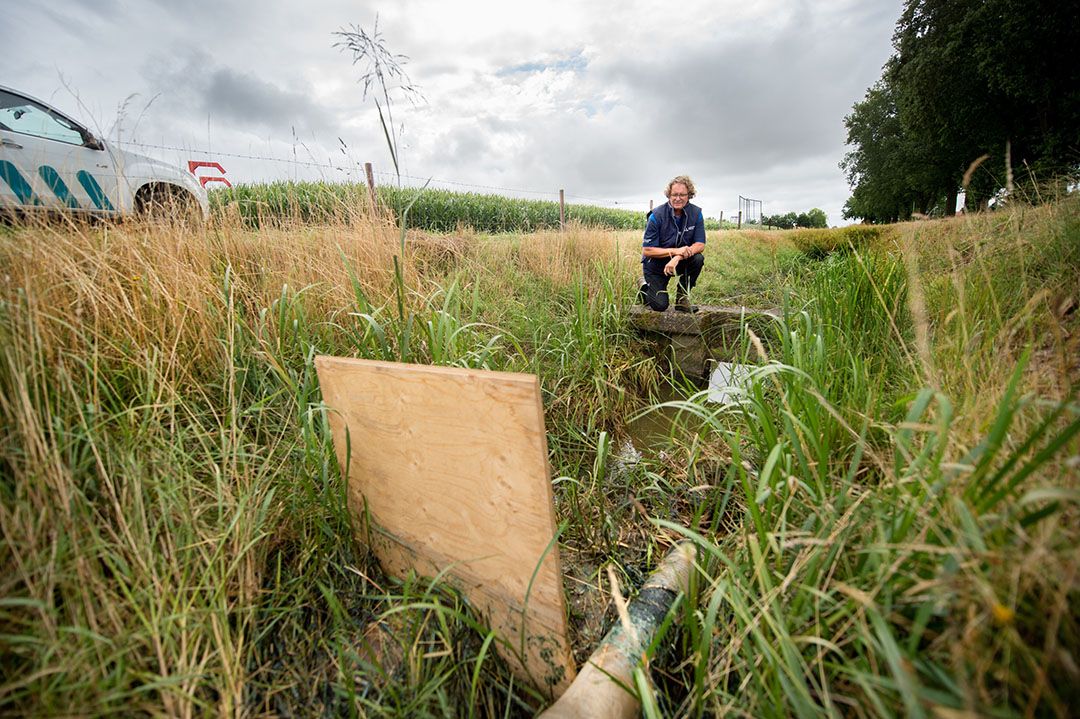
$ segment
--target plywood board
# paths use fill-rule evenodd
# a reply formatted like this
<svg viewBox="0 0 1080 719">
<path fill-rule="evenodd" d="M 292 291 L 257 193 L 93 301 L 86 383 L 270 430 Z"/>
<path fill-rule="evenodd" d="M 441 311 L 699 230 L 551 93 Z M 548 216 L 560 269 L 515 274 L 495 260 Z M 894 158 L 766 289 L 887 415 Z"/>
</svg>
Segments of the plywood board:
<svg viewBox="0 0 1080 719">
<path fill-rule="evenodd" d="M 401 577 L 412 569 L 430 577 L 445 571 L 512 649 L 499 650 L 521 679 L 557 697 L 575 676 L 568 639 L 539 381 L 530 375 L 325 357 L 315 360 L 337 454 L 344 472 L 347 466 L 349 503 L 355 517 L 366 522 L 366 538 L 387 571 Z"/>
</svg>

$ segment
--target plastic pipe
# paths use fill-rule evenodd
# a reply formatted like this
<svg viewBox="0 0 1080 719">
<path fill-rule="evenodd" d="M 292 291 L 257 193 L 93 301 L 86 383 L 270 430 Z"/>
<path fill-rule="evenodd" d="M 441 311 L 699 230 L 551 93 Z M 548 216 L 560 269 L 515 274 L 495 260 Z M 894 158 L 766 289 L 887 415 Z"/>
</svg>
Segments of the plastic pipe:
<svg viewBox="0 0 1080 719">
<path fill-rule="evenodd" d="M 680 593 L 686 593 L 696 553 L 692 543 L 682 542 L 672 549 L 646 581 L 638 595 L 628 606 L 629 628 L 621 621 L 610 630 L 560 699 L 539 715 L 537 719 L 567 719 L 581 717 L 600 719 L 622 719 L 641 715 L 637 697 L 625 688 L 633 686 L 632 672 L 644 655 L 663 619 Z"/>
</svg>

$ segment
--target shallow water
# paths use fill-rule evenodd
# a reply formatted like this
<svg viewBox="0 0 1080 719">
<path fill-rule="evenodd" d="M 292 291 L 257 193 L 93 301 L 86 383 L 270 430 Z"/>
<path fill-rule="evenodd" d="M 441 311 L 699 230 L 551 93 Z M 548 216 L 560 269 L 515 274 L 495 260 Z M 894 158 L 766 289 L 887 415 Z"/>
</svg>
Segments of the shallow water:
<svg viewBox="0 0 1080 719">
<path fill-rule="evenodd" d="M 677 439 L 688 432 L 686 425 L 696 426 L 696 421 L 678 407 L 661 406 L 631 420 L 627 426 L 627 434 L 634 447 L 640 451 L 648 447 L 665 446 L 673 437 Z M 737 400 L 749 381 L 749 375 L 754 366 L 735 363 L 717 362 L 708 384 L 707 403 L 731 403 Z M 661 389 L 661 394 L 656 400 L 656 404 L 687 400 L 690 395 L 678 388 L 667 385 Z M 642 412 L 651 405 L 642 405 Z"/>
<path fill-rule="evenodd" d="M 638 451 L 650 447 L 663 446 L 667 444 L 675 431 L 677 436 L 678 428 L 676 419 L 680 412 L 678 408 L 665 406 L 654 409 L 645 414 L 633 418 L 627 425 L 627 434 L 629 440 Z M 661 394 L 656 400 L 656 404 L 685 400 L 687 396 L 672 386 L 664 386 L 661 390 Z M 639 411 L 643 411 L 653 405 L 642 405 Z"/>
</svg>

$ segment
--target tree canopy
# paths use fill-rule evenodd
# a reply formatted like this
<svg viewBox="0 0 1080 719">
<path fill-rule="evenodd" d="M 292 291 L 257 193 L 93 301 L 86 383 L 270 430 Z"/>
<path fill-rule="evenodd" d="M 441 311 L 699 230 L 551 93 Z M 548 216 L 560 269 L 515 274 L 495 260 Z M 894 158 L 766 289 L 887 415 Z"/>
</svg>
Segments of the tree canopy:
<svg viewBox="0 0 1080 719">
<path fill-rule="evenodd" d="M 806 212 L 800 213 L 791 212 L 767 216 L 763 216 L 761 221 L 763 225 L 784 229 L 801 228 L 827 228 L 828 224 L 826 213 L 819 208 L 814 208 Z"/>
<path fill-rule="evenodd" d="M 956 196 L 972 163 L 986 156 L 968 178 L 966 197 L 970 207 L 979 207 L 1006 185 L 1007 161 L 1021 183 L 1042 180 L 1080 168 L 1080 77 L 1073 53 L 1080 42 L 1080 5 L 1049 0 L 907 0 L 893 36 L 894 53 L 883 68 L 882 77 L 844 120 L 850 149 L 841 163 L 853 192 L 844 208 L 844 217 L 886 222 L 910 218 L 912 212 L 954 214 Z"/>
</svg>

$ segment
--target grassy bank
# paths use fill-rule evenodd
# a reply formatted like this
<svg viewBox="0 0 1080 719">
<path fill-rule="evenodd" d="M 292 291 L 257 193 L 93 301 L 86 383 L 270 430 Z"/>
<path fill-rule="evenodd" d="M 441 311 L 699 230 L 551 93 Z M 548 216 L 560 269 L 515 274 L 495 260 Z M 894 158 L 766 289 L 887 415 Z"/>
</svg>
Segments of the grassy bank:
<svg viewBox="0 0 1080 719">
<path fill-rule="evenodd" d="M 627 590 L 672 540 L 690 535 L 707 558 L 654 663 L 650 691 L 665 715 L 817 716 L 834 715 L 1064 714 L 1076 703 L 1077 611 L 1077 315 L 1080 223 L 1074 203 L 895 228 L 879 233 L 713 232 L 697 301 L 783 307 L 784 317 L 760 343 L 747 334 L 743 354 L 762 366 L 742 402 L 718 408 L 690 395 L 678 402 L 685 428 L 671 445 L 639 446 L 640 460 L 622 453 L 629 418 L 661 394 L 663 368 L 629 329 L 626 310 L 635 296 L 640 235 L 582 229 L 526 235 L 410 234 L 403 263 L 404 292 L 393 280 L 394 229 L 360 217 L 250 229 L 227 213 L 207 229 L 137 225 L 8 229 L 0 235 L 0 528 L 2 681 L 0 711 L 17 714 L 500 716 L 530 714 L 542 701 L 509 677 L 460 599 L 444 585 L 391 580 L 353 540 L 312 363 L 318 353 L 533 372 L 540 375 L 549 433 L 575 646 L 579 662 L 613 617 L 604 567 L 613 563 Z M 393 629 L 395 647 L 376 660 L 364 641 L 373 619 Z"/>
<path fill-rule="evenodd" d="M 874 715 L 949 716 L 953 713 L 1067 716 L 1078 701 L 1072 678 L 1077 647 L 1077 456 L 1080 409 L 1077 405 L 1076 318 L 1072 302 L 1080 259 L 1080 232 L 1075 207 L 897 227 L 895 234 L 867 252 L 832 252 L 817 266 L 781 325 L 770 361 L 740 406 L 713 409 L 692 403 L 685 407 L 705 420 L 697 435 L 701 445 L 727 446 L 723 526 L 734 530 L 719 541 L 711 540 L 715 520 L 699 535 L 661 522 L 674 533 L 694 536 L 713 554 L 700 596 L 682 616 L 681 647 L 692 656 L 675 686 L 662 691 L 674 714 L 766 716 Z"/>
</svg>

